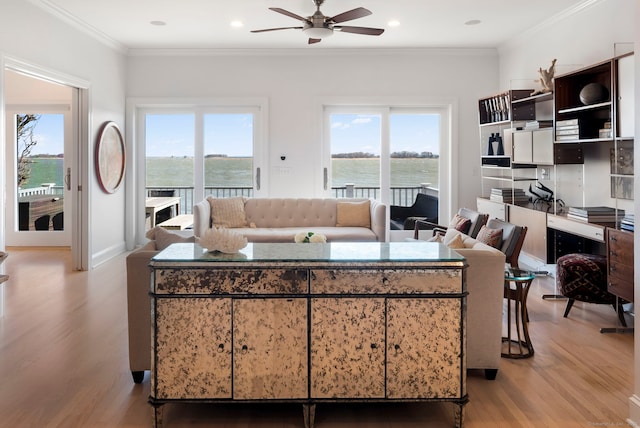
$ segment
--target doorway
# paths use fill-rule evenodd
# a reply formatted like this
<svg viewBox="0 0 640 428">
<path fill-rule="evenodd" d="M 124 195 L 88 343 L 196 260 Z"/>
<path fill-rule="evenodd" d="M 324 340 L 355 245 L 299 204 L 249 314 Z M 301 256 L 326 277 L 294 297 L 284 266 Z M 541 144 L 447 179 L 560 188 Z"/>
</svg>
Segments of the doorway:
<svg viewBox="0 0 640 428">
<path fill-rule="evenodd" d="M 36 68 L 15 60 L 4 58 L 2 81 L 4 92 L 4 143 L 2 147 L 5 173 L 1 180 L 4 188 L 6 205 L 4 216 L 0 216 L 2 231 L 0 242 L 3 246 L 64 247 L 71 249 L 73 268 L 79 270 L 90 269 L 87 237 L 88 219 L 87 199 L 81 192 L 82 185 L 87 182 L 85 153 L 86 139 L 88 135 L 88 82 L 79 81 L 72 77 Z"/>
</svg>

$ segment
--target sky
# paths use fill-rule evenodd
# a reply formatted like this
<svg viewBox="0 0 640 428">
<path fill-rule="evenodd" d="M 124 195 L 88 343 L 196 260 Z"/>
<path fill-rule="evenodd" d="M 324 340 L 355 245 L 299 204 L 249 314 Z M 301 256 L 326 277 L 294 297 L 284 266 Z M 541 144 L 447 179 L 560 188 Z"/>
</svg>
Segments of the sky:
<svg viewBox="0 0 640 428">
<path fill-rule="evenodd" d="M 30 155 L 43 154 L 47 154 L 56 155 L 64 153 L 64 133 L 63 114 L 42 114 L 39 119 L 34 128 L 34 138 L 37 142 Z"/>
<path fill-rule="evenodd" d="M 155 114 L 147 115 L 146 130 L 146 154 L 151 157 L 186 156 L 191 158 L 194 154 L 194 114 Z M 206 114 L 204 121 L 205 154 L 225 154 L 229 156 L 250 156 L 252 152 L 253 119 L 251 114 Z M 331 114 L 331 131 L 332 153 L 366 152 L 380 155 L 380 135 L 381 117 L 377 115 L 351 114 Z M 439 154 L 439 116 L 434 114 L 392 114 L 390 120 L 390 130 L 391 152 L 409 151 L 420 153 L 425 151 Z M 58 154 L 63 152 L 63 114 L 42 114 L 34 132 L 38 142 L 31 154 Z"/>
</svg>

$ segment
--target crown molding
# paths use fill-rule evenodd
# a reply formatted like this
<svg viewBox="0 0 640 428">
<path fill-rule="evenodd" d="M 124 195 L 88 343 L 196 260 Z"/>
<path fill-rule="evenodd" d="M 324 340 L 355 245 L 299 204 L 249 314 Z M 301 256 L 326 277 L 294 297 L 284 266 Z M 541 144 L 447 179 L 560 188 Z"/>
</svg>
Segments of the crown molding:
<svg viewBox="0 0 640 428">
<path fill-rule="evenodd" d="M 321 49 L 286 48 L 260 49 L 211 49 L 204 48 L 200 49 L 129 49 L 128 55 L 132 57 L 185 56 L 435 56 L 499 56 L 496 48 L 369 48 Z"/>
<path fill-rule="evenodd" d="M 127 54 L 128 48 L 105 34 L 94 27 L 79 19 L 64 9 L 54 4 L 48 0 L 27 0 L 35 6 L 83 33 L 95 39 L 101 43 L 123 54 Z"/>
<path fill-rule="evenodd" d="M 596 5 L 611 0 L 585 0 L 556 14 L 540 23 L 523 31 L 508 41 L 497 47 L 499 52 L 517 45 L 523 41 L 530 39 L 545 29 L 562 21 L 573 15 L 575 15 Z"/>
</svg>

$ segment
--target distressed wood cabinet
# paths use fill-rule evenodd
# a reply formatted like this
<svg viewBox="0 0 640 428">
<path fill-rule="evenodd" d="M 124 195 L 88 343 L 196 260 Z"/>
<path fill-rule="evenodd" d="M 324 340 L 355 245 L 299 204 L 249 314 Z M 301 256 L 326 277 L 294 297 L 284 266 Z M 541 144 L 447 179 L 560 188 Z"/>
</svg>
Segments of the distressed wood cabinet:
<svg viewBox="0 0 640 428">
<path fill-rule="evenodd" d="M 193 244 L 175 244 L 152 259 L 152 361 L 150 403 L 153 407 L 153 426 L 161 426 L 163 405 L 172 402 L 289 401 L 302 403 L 305 427 L 313 427 L 316 403 L 346 400 L 451 401 L 455 406 L 454 426 L 462 427 L 464 406 L 467 402 L 465 345 L 466 295 L 464 258 L 440 244 L 424 242 L 412 243 L 375 243 L 293 244 L 250 244 L 236 255 L 212 254 Z"/>
</svg>

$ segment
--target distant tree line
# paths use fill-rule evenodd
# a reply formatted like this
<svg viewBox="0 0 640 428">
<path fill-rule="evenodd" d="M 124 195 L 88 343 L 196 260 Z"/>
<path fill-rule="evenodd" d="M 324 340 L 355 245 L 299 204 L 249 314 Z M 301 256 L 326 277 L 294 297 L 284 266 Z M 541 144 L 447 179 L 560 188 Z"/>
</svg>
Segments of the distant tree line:
<svg viewBox="0 0 640 428">
<path fill-rule="evenodd" d="M 431 152 L 420 152 L 422 153 L 407 151 L 402 151 L 398 152 L 394 152 L 390 154 L 390 158 L 439 158 L 439 155 Z M 379 158 L 379 156 L 371 153 L 363 152 L 353 152 L 347 153 L 332 154 L 332 158 Z"/>
</svg>

